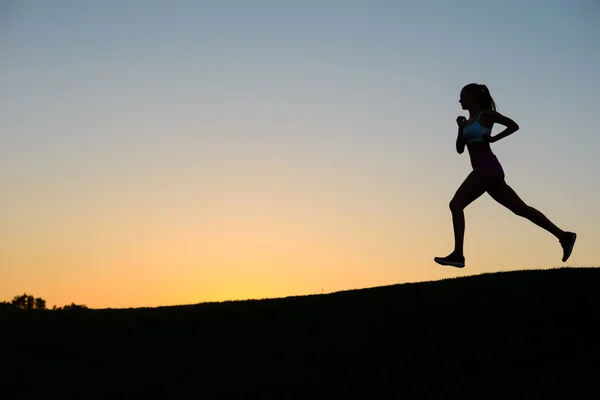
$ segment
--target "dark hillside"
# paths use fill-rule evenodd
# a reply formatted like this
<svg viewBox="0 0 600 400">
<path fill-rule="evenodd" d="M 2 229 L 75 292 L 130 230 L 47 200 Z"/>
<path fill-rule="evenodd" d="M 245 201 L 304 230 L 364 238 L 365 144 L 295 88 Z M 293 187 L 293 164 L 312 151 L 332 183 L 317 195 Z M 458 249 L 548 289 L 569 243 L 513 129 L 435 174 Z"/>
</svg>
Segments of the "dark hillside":
<svg viewBox="0 0 600 400">
<path fill-rule="evenodd" d="M 600 268 L 561 268 L 557 269 L 495 273 L 433 282 L 397 285 L 310 296 L 139 309 L 107 310 L 36 311 L 2 310 L 0 316 L 2 341 L 5 345 L 2 363 L 7 371 L 2 376 L 7 397 L 57 394 L 61 396 L 127 398 L 212 398 L 233 395 L 282 398 L 349 397 L 419 398 L 432 390 L 446 390 L 441 380 L 469 388 L 481 385 L 501 390 L 519 382 L 542 378 L 542 389 L 549 390 L 556 385 L 578 382 L 572 389 L 582 388 L 586 376 L 595 377 L 600 361 Z M 410 389 L 418 389 L 422 395 L 411 395 Z"/>
</svg>

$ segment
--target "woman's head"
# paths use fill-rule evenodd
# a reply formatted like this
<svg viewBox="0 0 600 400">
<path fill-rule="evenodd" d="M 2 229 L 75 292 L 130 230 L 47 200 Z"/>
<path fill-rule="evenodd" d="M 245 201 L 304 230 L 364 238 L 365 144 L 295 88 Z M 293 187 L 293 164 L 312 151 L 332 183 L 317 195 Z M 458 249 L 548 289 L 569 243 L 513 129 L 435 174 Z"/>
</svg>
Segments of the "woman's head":
<svg viewBox="0 0 600 400">
<path fill-rule="evenodd" d="M 461 90 L 459 102 L 461 105 L 464 110 L 475 108 L 477 105 L 481 111 L 489 109 L 496 110 L 496 106 L 486 85 L 474 83 L 470 83 Z"/>
</svg>

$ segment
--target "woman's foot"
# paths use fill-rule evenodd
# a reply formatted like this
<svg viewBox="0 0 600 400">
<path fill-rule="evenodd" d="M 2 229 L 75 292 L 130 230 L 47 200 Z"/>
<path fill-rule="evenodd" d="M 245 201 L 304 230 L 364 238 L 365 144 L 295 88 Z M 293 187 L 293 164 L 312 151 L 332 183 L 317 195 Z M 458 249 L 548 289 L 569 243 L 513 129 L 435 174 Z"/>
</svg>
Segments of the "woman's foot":
<svg viewBox="0 0 600 400">
<path fill-rule="evenodd" d="M 439 264 L 447 266 L 453 266 L 459 268 L 463 268 L 465 265 L 465 260 L 464 256 L 458 256 L 453 253 L 445 257 L 435 257 L 433 260 Z"/>
<path fill-rule="evenodd" d="M 561 241 L 560 239 L 560 243 L 563 249 L 563 255 L 562 262 L 566 262 L 567 260 L 570 256 L 574 246 L 576 238 L 576 233 L 570 232 L 565 232 L 565 236 Z"/>
</svg>

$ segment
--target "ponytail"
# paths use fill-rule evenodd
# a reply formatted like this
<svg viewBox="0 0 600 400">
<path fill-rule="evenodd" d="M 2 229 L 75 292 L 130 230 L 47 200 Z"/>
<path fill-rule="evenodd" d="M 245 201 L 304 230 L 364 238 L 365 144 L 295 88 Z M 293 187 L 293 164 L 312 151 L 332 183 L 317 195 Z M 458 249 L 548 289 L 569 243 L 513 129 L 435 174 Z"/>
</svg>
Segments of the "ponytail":
<svg viewBox="0 0 600 400">
<path fill-rule="evenodd" d="M 486 85 L 482 84 L 478 85 L 480 92 L 479 100 L 480 102 L 480 107 L 482 111 L 485 110 L 489 109 L 496 110 L 496 106 L 494 101 Z"/>
</svg>

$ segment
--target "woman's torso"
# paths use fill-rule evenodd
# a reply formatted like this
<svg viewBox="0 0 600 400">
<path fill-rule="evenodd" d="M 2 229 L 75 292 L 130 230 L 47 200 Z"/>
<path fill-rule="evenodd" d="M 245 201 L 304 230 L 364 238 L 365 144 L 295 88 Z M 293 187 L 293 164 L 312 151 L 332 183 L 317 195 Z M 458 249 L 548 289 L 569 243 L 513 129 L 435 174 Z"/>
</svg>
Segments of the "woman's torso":
<svg viewBox="0 0 600 400">
<path fill-rule="evenodd" d="M 471 158 L 477 157 L 486 153 L 492 153 L 489 142 L 484 139 L 484 135 L 491 134 L 493 123 L 489 125 L 485 118 L 480 113 L 473 121 L 464 126 L 463 131 L 463 139 L 469 152 Z"/>
</svg>

